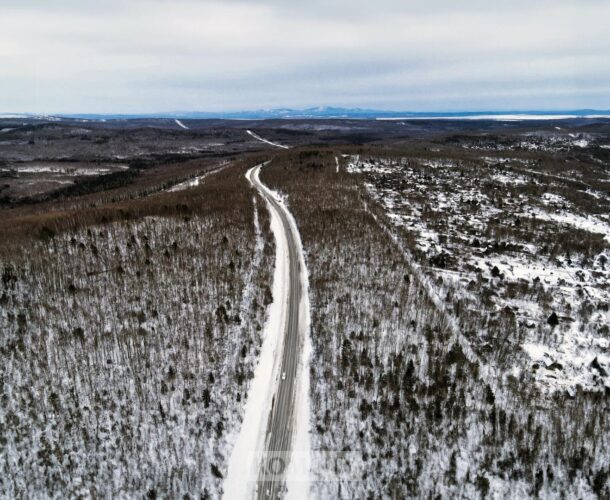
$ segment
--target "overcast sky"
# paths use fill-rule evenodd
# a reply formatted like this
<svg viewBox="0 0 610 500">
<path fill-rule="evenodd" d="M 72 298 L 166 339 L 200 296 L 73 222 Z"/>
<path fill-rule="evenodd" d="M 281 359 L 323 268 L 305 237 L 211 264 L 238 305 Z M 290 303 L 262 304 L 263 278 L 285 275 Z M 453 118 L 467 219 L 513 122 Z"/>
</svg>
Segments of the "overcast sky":
<svg viewBox="0 0 610 500">
<path fill-rule="evenodd" d="M 323 105 L 421 111 L 610 108 L 610 0 L 312 0 L 251 0 L 247 1 L 163 0 L 12 0 L 0 0 L 0 112 L 113 112 L 210 111 L 289 107 L 297 108 Z"/>
</svg>

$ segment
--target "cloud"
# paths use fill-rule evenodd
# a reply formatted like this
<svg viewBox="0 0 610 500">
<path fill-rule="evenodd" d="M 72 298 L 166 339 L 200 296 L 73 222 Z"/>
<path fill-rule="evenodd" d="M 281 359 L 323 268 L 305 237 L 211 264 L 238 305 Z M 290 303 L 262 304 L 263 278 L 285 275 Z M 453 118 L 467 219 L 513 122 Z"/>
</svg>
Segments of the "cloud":
<svg viewBox="0 0 610 500">
<path fill-rule="evenodd" d="M 596 0 L 514 1 L 501 3 L 478 0 L 451 2 L 444 0 L 412 1 L 401 0 L 309 2 L 270 0 L 241 1 L 133 0 L 129 2 L 58 0 L 51 3 L 24 0 L 20 3 L 0 1 L 0 110 L 54 112 L 149 112 L 181 109 L 224 110 L 278 106 L 340 105 L 421 110 L 520 108 L 608 107 L 610 95 L 602 89 L 610 87 L 610 38 L 605 21 L 610 18 L 610 4 Z"/>
</svg>

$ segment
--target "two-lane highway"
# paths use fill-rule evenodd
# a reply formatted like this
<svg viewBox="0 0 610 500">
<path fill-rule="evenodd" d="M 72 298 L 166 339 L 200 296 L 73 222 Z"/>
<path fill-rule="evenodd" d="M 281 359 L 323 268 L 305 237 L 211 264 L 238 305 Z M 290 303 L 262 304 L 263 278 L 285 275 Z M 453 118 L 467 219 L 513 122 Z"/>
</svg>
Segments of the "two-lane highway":
<svg viewBox="0 0 610 500">
<path fill-rule="evenodd" d="M 248 172 L 248 178 L 268 203 L 269 209 L 275 212 L 279 219 L 286 237 L 289 263 L 288 283 L 285 287 L 287 298 L 274 297 L 274 300 L 283 300 L 286 308 L 282 349 L 277 353 L 282 355 L 279 361 L 279 372 L 276 383 L 271 410 L 267 422 L 265 444 L 259 472 L 256 490 L 257 499 L 277 498 L 283 495 L 285 488 L 284 475 L 289 462 L 295 425 L 295 403 L 299 380 L 298 371 L 304 339 L 306 333 L 301 314 L 301 301 L 305 293 L 305 285 L 302 274 L 301 263 L 303 259 L 296 227 L 287 209 L 265 185 L 258 179 L 262 164 Z"/>
</svg>

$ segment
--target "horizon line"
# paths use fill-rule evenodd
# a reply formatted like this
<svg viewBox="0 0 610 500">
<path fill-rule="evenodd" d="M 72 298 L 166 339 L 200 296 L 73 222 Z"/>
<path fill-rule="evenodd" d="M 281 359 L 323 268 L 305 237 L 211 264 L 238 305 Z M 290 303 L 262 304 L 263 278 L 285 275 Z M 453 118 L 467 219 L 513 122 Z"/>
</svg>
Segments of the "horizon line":
<svg viewBox="0 0 610 500">
<path fill-rule="evenodd" d="M 443 118 L 478 117 L 483 118 L 487 117 L 494 118 L 505 116 L 513 119 L 526 118 L 554 118 L 559 119 L 582 118 L 610 118 L 610 109 L 585 108 L 544 110 L 534 109 L 526 109 L 443 111 L 411 111 L 354 107 L 349 108 L 336 106 L 314 106 L 316 107 L 299 108 L 279 107 L 275 108 L 245 109 L 233 111 L 176 110 L 172 111 L 138 112 L 70 112 L 66 113 L 28 112 L 0 112 L 0 119 L 57 118 L 92 118 L 96 117 L 105 118 L 145 118 L 172 119 L 176 118 L 193 119 L 231 119 L 231 117 L 248 119 L 281 118 L 355 118 L 384 119 Z"/>
</svg>

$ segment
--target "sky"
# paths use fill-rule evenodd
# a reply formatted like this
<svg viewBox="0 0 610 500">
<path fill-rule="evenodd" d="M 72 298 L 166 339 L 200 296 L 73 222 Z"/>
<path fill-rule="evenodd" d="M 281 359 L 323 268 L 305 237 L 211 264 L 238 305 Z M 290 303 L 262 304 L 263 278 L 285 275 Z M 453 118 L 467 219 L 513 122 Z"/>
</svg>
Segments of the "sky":
<svg viewBox="0 0 610 500">
<path fill-rule="evenodd" d="M 250 0 L 246 1 L 168 0 L 0 0 L 0 112 L 71 113 L 146 113 L 180 111 L 230 111 L 288 107 L 341 106 L 407 111 L 446 111 L 610 109 L 610 1 L 606 0 L 325 0 Z"/>
</svg>

